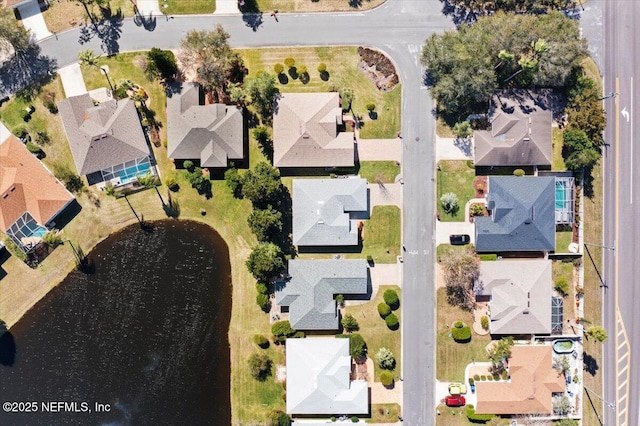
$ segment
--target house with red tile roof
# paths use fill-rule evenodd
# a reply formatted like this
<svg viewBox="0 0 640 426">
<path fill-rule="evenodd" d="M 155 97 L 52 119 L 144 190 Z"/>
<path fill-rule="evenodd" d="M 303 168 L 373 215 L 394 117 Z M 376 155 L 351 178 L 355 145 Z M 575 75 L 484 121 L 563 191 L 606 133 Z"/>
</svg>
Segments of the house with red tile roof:
<svg viewBox="0 0 640 426">
<path fill-rule="evenodd" d="M 553 347 L 549 345 L 523 346 L 512 346 L 509 362 L 509 372 L 510 380 L 495 382 L 476 381 L 477 405 L 475 409 L 475 413 L 482 414 L 510 415 L 527 414 L 553 414 L 552 396 L 557 393 L 563 393 L 566 389 L 565 377 L 561 372 L 553 368 Z"/>
<path fill-rule="evenodd" d="M 36 157 L 28 151 L 22 142 L 16 137 L 3 130 L 0 134 L 4 137 L 0 141 L 0 229 L 7 234 L 20 249 L 26 253 L 30 253 L 42 242 L 42 238 L 49 230 L 55 218 L 69 205 L 73 202 L 74 197 Z"/>
</svg>

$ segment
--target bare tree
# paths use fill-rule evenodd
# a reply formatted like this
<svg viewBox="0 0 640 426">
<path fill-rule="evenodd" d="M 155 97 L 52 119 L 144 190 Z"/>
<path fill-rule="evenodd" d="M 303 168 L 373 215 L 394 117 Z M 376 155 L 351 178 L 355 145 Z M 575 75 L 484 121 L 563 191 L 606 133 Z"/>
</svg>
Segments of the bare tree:
<svg viewBox="0 0 640 426">
<path fill-rule="evenodd" d="M 448 301 L 453 305 L 459 306 L 464 309 L 471 310 L 475 307 L 475 302 L 474 283 L 478 276 L 479 272 L 479 261 L 473 249 L 467 248 L 463 250 L 449 250 L 441 256 L 441 263 L 444 273 L 447 291 Z"/>
</svg>

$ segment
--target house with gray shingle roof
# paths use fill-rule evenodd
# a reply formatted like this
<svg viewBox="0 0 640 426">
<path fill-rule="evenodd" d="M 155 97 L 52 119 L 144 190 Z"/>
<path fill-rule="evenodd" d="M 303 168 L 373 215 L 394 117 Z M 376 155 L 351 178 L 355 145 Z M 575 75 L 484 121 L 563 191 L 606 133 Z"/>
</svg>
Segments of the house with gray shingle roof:
<svg viewBox="0 0 640 426">
<path fill-rule="evenodd" d="M 86 176 L 90 185 L 108 181 L 115 186 L 128 183 L 136 179 L 136 176 L 154 172 L 151 161 L 149 148 L 133 101 L 129 99 L 109 100 L 96 105 L 88 93 L 63 99 L 57 104 L 77 170 L 80 175 Z"/>
<path fill-rule="evenodd" d="M 474 132 L 474 162 L 476 166 L 552 166 L 552 111 L 539 104 L 525 91 L 511 91 L 507 93 L 498 93 L 492 97 L 489 115 L 491 130 L 479 130 Z"/>
<path fill-rule="evenodd" d="M 286 386 L 287 392 L 286 399 L 287 413 L 295 415 L 323 415 L 344 414 L 348 415 L 367 414 L 369 410 L 369 394 L 367 382 L 363 380 L 351 380 L 351 358 L 349 348 L 349 339 L 343 338 L 308 338 L 304 339 L 286 339 Z"/>
<path fill-rule="evenodd" d="M 199 85 L 192 83 L 173 84 L 167 99 L 167 111 L 168 131 L 167 154 L 169 158 L 183 160 L 198 160 L 201 167 L 218 168 L 227 168 L 229 160 L 244 160 L 244 122 L 241 108 L 222 104 L 202 105 L 201 100 L 201 93 Z"/>
<path fill-rule="evenodd" d="M 351 167 L 355 166 L 355 137 L 353 132 L 338 132 L 338 126 L 343 124 L 343 118 L 339 95 L 336 91 L 326 93 L 283 93 L 278 100 L 274 113 L 273 124 L 274 166 L 287 168 L 310 167 L 318 168 Z"/>
<path fill-rule="evenodd" d="M 490 213 L 488 217 L 476 217 L 474 222 L 476 247 L 477 252 L 530 252 L 535 251 L 546 252 L 555 250 L 555 178 L 551 176 L 540 177 L 528 176 L 521 177 L 511 176 L 489 176 L 488 183 L 487 209 Z"/>
<path fill-rule="evenodd" d="M 359 243 L 358 226 L 358 221 L 369 218 L 369 205 L 366 179 L 358 178 L 349 178 L 345 179 L 293 179 L 293 244 L 299 246 L 354 246 Z"/>
<path fill-rule="evenodd" d="M 288 307 L 290 324 L 293 328 L 304 330 L 337 330 L 339 326 L 339 314 L 334 295 L 365 295 L 368 291 L 369 276 L 367 262 L 363 259 L 324 259 L 322 260 L 289 260 L 288 267 L 289 281 L 276 283 L 275 300 L 277 305 Z"/>
<path fill-rule="evenodd" d="M 551 334 L 552 298 L 552 262 L 548 260 L 505 260 L 481 262 L 475 289 L 478 299 L 488 298 L 490 310 L 490 334 L 507 335 Z"/>
</svg>

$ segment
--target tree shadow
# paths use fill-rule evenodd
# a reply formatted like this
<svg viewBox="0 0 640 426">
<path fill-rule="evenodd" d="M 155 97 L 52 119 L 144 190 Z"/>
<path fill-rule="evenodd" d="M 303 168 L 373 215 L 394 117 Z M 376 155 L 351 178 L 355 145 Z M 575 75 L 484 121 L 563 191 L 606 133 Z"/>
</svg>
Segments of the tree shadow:
<svg viewBox="0 0 640 426">
<path fill-rule="evenodd" d="M 482 15 L 464 7 L 461 7 L 453 3 L 449 0 L 440 0 L 443 4 L 442 13 L 446 16 L 451 18 L 453 23 L 458 27 L 464 24 L 470 25 L 476 22 L 479 16 L 483 16 Z"/>
<path fill-rule="evenodd" d="M 288 84 L 289 80 L 286 74 L 285 73 L 281 73 L 277 75 L 279 83 L 284 85 Z"/>
<path fill-rule="evenodd" d="M 261 11 L 257 13 L 242 13 L 242 19 L 245 23 L 246 26 L 251 28 L 255 33 L 263 23 L 263 15 Z"/>
<path fill-rule="evenodd" d="M 293 79 L 298 79 L 299 75 L 298 74 L 297 68 L 294 66 L 292 66 L 288 71 L 289 76 Z"/>
<path fill-rule="evenodd" d="M 26 51 L 17 53 L 11 59 L 0 66 L 0 96 L 6 96 L 21 92 L 23 96 L 31 98 L 37 94 L 41 88 L 52 80 L 57 64 L 56 60 L 40 54 L 41 50 L 37 45 L 31 45 Z"/>
<path fill-rule="evenodd" d="M 310 75 L 306 72 L 299 75 L 299 80 L 305 85 L 309 83 L 310 79 Z"/>
<path fill-rule="evenodd" d="M 138 13 L 134 16 L 133 21 L 136 26 L 142 26 L 146 30 L 151 32 L 155 30 L 157 25 L 156 19 L 150 11 L 148 17 Z"/>
<path fill-rule="evenodd" d="M 362 6 L 362 0 L 349 0 L 349 6 L 353 8 L 358 8 Z"/>
<path fill-rule="evenodd" d="M 325 71 L 320 72 L 320 76 L 321 80 L 326 82 L 327 81 L 329 80 L 330 76 L 329 72 L 325 70 Z"/>
<path fill-rule="evenodd" d="M 0 320 L 0 365 L 11 367 L 15 363 L 16 353 L 16 345 L 14 337 L 10 331 L 8 330 L 4 321 Z"/>
<path fill-rule="evenodd" d="M 585 351 L 584 353 L 583 351 L 583 369 L 592 376 L 595 376 L 599 369 L 599 366 L 597 361 L 594 357 L 590 355 Z"/>
<path fill-rule="evenodd" d="M 80 28 L 80 36 L 78 41 L 81 45 L 87 43 L 94 37 L 98 37 L 101 41 L 101 50 L 109 56 L 119 53 L 119 45 L 118 41 L 121 36 L 124 16 L 119 8 L 114 14 L 109 7 L 102 9 L 102 17 L 99 21 L 95 22 L 91 25 L 85 25 Z"/>
</svg>

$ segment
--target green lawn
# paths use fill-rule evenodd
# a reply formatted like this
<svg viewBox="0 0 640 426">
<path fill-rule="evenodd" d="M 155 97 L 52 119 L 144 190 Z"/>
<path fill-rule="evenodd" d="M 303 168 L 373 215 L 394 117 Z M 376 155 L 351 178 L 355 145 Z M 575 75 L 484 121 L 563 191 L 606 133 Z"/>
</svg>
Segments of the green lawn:
<svg viewBox="0 0 640 426">
<path fill-rule="evenodd" d="M 401 213 L 399 208 L 395 206 L 374 206 L 371 216 L 371 219 L 365 222 L 363 234 L 363 243 L 362 258 L 371 255 L 376 263 L 395 263 L 397 257 L 400 253 L 401 217 Z"/>
<path fill-rule="evenodd" d="M 473 181 L 475 177 L 475 170 L 467 165 L 467 162 L 462 160 L 444 161 L 438 162 L 437 179 L 437 197 L 438 211 L 440 214 L 440 220 L 444 222 L 455 221 L 464 221 L 464 211 L 466 203 L 475 196 L 475 191 L 473 187 Z M 443 209 L 440 202 L 440 197 L 444 194 L 450 192 L 455 193 L 458 198 L 458 211 L 453 215 L 446 213 Z"/>
<path fill-rule="evenodd" d="M 573 235 L 573 231 L 558 231 L 555 233 L 556 237 L 556 242 L 555 253 L 568 253 L 568 246 L 572 241 Z"/>
<path fill-rule="evenodd" d="M 356 47 L 316 47 L 311 48 L 243 49 L 239 50 L 249 71 L 249 76 L 255 76 L 258 71 L 264 71 L 274 74 L 273 67 L 276 63 L 283 63 L 285 58 L 291 57 L 296 61 L 296 66 L 306 65 L 311 80 L 306 84 L 286 74 L 286 84 L 278 84 L 280 92 L 324 92 L 346 88 L 351 88 L 354 92 L 355 97 L 353 105 L 353 109 L 356 114 L 363 115 L 363 126 L 360 133 L 361 138 L 394 138 L 401 127 L 401 88 L 399 84 L 390 92 L 379 91 L 375 86 L 357 67 L 360 60 Z M 375 120 L 369 119 L 366 108 L 366 103 L 374 103 L 379 117 Z M 317 68 L 320 63 L 325 63 L 329 77 L 326 82 L 321 79 Z"/>
<path fill-rule="evenodd" d="M 457 307 L 450 305 L 446 299 L 446 288 L 438 288 L 437 296 L 436 351 L 436 379 L 442 381 L 452 381 L 463 382 L 465 366 L 474 361 L 489 361 L 485 347 L 491 340 L 489 335 L 485 336 L 479 336 L 472 332 L 472 340 L 468 343 L 456 343 L 450 335 L 450 325 L 455 321 L 459 320 L 471 326 L 473 319 L 472 313 L 464 311 Z"/>
<path fill-rule="evenodd" d="M 370 183 L 375 183 L 379 182 L 386 183 L 395 183 L 395 177 L 400 174 L 400 166 L 394 161 L 365 161 L 360 163 L 359 175 Z"/>
<path fill-rule="evenodd" d="M 556 127 L 555 126 L 552 130 L 553 157 L 552 162 L 552 170 L 566 170 L 566 166 L 562 155 L 563 139 L 563 130 Z"/>
<path fill-rule="evenodd" d="M 439 244 L 436 249 L 436 253 L 437 257 L 436 258 L 437 262 L 440 262 L 440 259 L 443 254 L 448 251 L 464 251 L 468 249 L 468 248 L 472 248 L 475 246 L 471 245 L 457 245 L 443 244 Z"/>
<path fill-rule="evenodd" d="M 265 12 L 269 12 L 276 9 L 282 12 L 319 12 L 342 11 L 354 11 L 371 9 L 385 2 L 387 0 L 365 0 L 356 2 L 352 2 L 348 0 L 325 0 L 319 1 L 301 0 L 247 0 L 247 4 L 251 1 L 255 1 L 258 10 Z M 278 19 L 286 19 L 286 17 L 282 17 Z"/>
<path fill-rule="evenodd" d="M 448 407 L 444 404 L 440 404 L 437 408 L 440 414 L 436 416 L 436 426 L 459 426 L 476 425 L 479 423 L 472 423 L 466 416 L 465 407 Z"/>
<path fill-rule="evenodd" d="M 216 0 L 163 0 L 158 2 L 161 4 L 165 4 L 169 7 L 165 9 L 160 6 L 162 11 L 168 15 L 206 14 L 210 14 L 214 12 L 216 8 Z"/>
<path fill-rule="evenodd" d="M 394 312 L 398 318 L 402 320 L 401 312 L 403 300 L 400 287 L 394 286 L 380 286 L 374 298 L 367 303 L 361 305 L 349 306 L 345 308 L 346 313 L 353 315 L 358 322 L 360 327 L 359 333 L 361 334 L 367 344 L 369 357 L 374 360 L 375 368 L 375 380 L 379 382 L 379 375 L 382 370 L 380 369 L 375 361 L 375 357 L 379 349 L 383 347 L 391 350 L 396 360 L 396 366 L 394 373 L 397 380 L 401 375 L 401 330 L 392 331 L 387 327 L 385 322 L 378 313 L 377 309 L 377 305 L 383 301 L 383 292 L 388 289 L 393 289 L 398 293 L 400 300 L 400 308 Z"/>
</svg>

